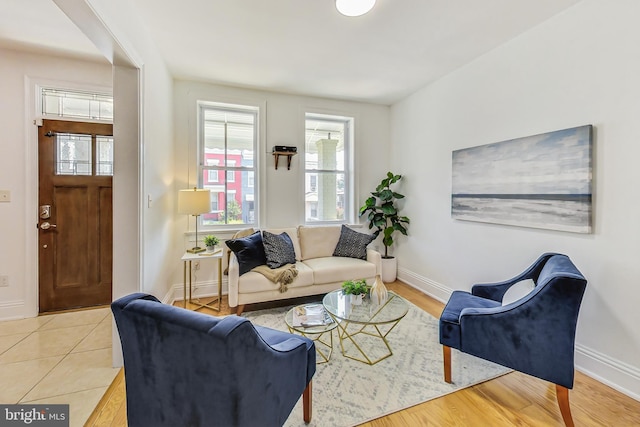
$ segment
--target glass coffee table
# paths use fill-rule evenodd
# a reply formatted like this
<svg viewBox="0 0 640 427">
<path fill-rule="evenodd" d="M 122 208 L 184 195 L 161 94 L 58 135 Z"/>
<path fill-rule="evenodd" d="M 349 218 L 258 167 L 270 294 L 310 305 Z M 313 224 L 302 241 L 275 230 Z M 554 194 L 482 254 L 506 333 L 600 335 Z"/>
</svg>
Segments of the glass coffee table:
<svg viewBox="0 0 640 427">
<path fill-rule="evenodd" d="M 307 307 L 322 307 L 321 303 L 305 304 L 294 307 L 287 312 L 285 316 L 285 321 L 290 333 L 296 333 L 309 338 L 315 343 L 316 351 L 318 355 L 317 364 L 328 363 L 331 357 L 333 348 L 333 335 L 332 331 L 337 327 L 337 323 L 332 318 L 330 323 L 320 324 L 307 324 L 303 322 L 296 316 L 296 310 L 302 314 Z"/>
<path fill-rule="evenodd" d="M 388 292 L 388 298 L 383 304 L 379 305 L 372 304 L 369 298 L 365 298 L 361 304 L 352 304 L 352 296 L 343 294 L 341 289 L 328 293 L 323 299 L 323 304 L 326 310 L 336 321 L 341 350 L 343 355 L 354 360 L 373 365 L 391 356 L 393 353 L 386 337 L 407 313 L 409 306 L 405 300 L 393 292 Z"/>
</svg>

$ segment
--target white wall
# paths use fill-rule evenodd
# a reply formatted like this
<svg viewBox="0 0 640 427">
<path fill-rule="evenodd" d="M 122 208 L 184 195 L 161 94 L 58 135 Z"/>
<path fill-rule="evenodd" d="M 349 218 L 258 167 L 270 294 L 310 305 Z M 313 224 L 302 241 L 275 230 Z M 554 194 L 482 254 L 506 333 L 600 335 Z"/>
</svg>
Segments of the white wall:
<svg viewBox="0 0 640 427">
<path fill-rule="evenodd" d="M 296 226 L 304 222 L 304 124 L 305 112 L 314 112 L 355 117 L 355 189 L 356 211 L 384 176 L 388 168 L 389 126 L 389 107 L 371 104 L 333 100 L 236 88 L 196 82 L 176 81 L 174 86 L 175 98 L 174 108 L 175 114 L 176 168 L 175 191 L 197 185 L 196 163 L 197 135 L 196 117 L 198 100 L 257 106 L 261 108 L 262 120 L 260 124 L 262 129 L 258 156 L 261 169 L 261 228 L 274 228 Z M 287 170 L 284 159 L 280 159 L 279 169 L 275 171 L 274 160 L 271 151 L 273 145 L 296 145 L 300 153 L 292 158 L 291 170 Z M 186 242 L 184 234 L 188 227 L 194 228 L 194 220 L 183 215 L 177 215 L 176 220 L 176 240 Z M 180 263 L 175 263 L 174 284 L 182 283 L 182 267 Z M 204 269 L 198 277 L 211 281 L 214 275 Z M 178 260 L 182 251 L 191 245 L 186 243 L 175 252 Z"/>
<path fill-rule="evenodd" d="M 401 242 L 397 250 L 401 278 L 444 299 L 454 289 L 470 289 L 472 283 L 506 279 L 520 272 L 546 250 L 568 254 L 587 278 L 588 284 L 578 323 L 576 361 L 578 368 L 636 398 L 640 398 L 640 313 L 637 306 L 640 299 L 640 223 L 638 219 L 640 170 L 637 165 L 640 152 L 640 58 L 638 54 L 640 3 L 634 0 L 586 0 L 393 106 L 391 123 L 393 144 L 392 167 L 407 176 L 403 188 L 407 195 L 405 214 L 412 219 L 410 237 Z M 586 235 L 457 221 L 450 217 L 451 154 L 454 150 L 577 126 L 591 123 L 595 126 L 594 181 L 594 233 Z"/>
<path fill-rule="evenodd" d="M 11 191 L 11 203 L 0 203 L 0 274 L 9 276 L 10 287 L 0 289 L 0 319 L 27 317 L 37 315 L 37 184 L 37 128 L 32 124 L 35 117 L 35 83 L 59 83 L 71 88 L 84 87 L 110 88 L 112 79 L 111 67 L 108 63 L 88 62 L 65 58 L 0 49 L 0 128 L 2 132 L 0 139 L 0 189 Z"/>
<path fill-rule="evenodd" d="M 131 119 L 124 114 L 139 115 L 137 134 L 128 125 L 125 131 L 137 146 L 128 148 L 135 160 L 122 175 L 114 178 L 114 203 L 125 200 L 118 191 L 135 196 L 123 209 L 132 214 L 128 217 L 129 224 L 137 223 L 137 235 L 122 238 L 113 242 L 121 249 L 114 254 L 114 298 L 133 291 L 143 291 L 163 299 L 170 287 L 169 276 L 173 259 L 174 196 L 173 187 L 173 80 L 154 42 L 144 29 L 144 24 L 133 5 L 125 0 L 90 0 L 92 12 L 98 16 L 119 46 L 126 54 L 126 66 L 130 65 L 139 70 L 137 87 L 129 88 L 131 77 L 130 73 L 115 74 L 114 87 L 117 95 L 116 104 L 131 110 L 124 113 L 115 109 L 114 132 L 118 132 L 122 122 Z M 118 91 L 119 75 L 123 78 L 122 83 L 127 91 Z M 121 60 L 114 54 L 115 66 L 122 66 Z M 131 247 L 122 246 L 123 241 L 131 241 Z M 118 210 L 115 217 L 127 220 Z M 125 266 L 129 273 L 119 268 Z M 85 32 L 89 33 L 94 30 L 90 28 Z M 137 266 L 131 263 L 133 257 Z M 105 54 L 109 56 L 110 47 Z"/>
</svg>

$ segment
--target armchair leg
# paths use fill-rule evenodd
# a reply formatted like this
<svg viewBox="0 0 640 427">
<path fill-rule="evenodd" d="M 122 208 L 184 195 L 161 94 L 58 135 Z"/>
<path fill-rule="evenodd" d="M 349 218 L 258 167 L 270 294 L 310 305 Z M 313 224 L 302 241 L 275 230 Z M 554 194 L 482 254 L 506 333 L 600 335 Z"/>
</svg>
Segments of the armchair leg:
<svg viewBox="0 0 640 427">
<path fill-rule="evenodd" d="M 574 425 L 571 413 L 569 401 L 569 390 L 562 386 L 556 384 L 556 395 L 561 414 L 566 427 L 574 427 Z"/>
<path fill-rule="evenodd" d="M 240 316 L 242 313 L 245 307 L 244 303 L 243 305 L 238 305 L 236 309 L 236 315 Z"/>
<path fill-rule="evenodd" d="M 451 374 L 451 348 L 443 345 L 443 349 L 444 369 L 444 381 L 447 383 L 452 383 Z"/>
<path fill-rule="evenodd" d="M 310 381 L 305 389 L 303 393 L 303 416 L 304 422 L 308 424 L 311 420 L 312 414 L 312 381 Z"/>
</svg>

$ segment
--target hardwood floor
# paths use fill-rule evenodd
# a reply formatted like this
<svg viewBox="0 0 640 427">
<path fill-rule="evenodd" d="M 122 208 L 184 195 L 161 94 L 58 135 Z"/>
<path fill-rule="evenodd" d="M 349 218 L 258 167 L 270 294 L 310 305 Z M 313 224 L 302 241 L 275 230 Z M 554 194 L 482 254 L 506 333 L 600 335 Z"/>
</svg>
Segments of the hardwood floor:
<svg viewBox="0 0 640 427">
<path fill-rule="evenodd" d="M 377 419 L 361 425 L 369 427 L 414 426 L 471 426 L 475 427 L 522 426 L 564 426 L 556 401 L 554 385 L 518 372 L 514 372 L 500 377 Z M 570 393 L 570 401 L 573 418 L 576 426 L 610 426 L 623 427 L 640 425 L 640 403 L 629 397 L 577 371 L 574 388 Z M 124 377 L 122 370 L 84 426 L 119 427 L 127 426 Z M 401 282 L 395 282 L 388 287 L 435 317 L 439 317 L 444 305 L 421 292 Z M 223 298 L 222 314 L 231 314 L 228 305 Z M 259 304 L 246 310 L 266 308 L 275 304 Z M 217 314 L 211 310 L 209 314 Z"/>
</svg>

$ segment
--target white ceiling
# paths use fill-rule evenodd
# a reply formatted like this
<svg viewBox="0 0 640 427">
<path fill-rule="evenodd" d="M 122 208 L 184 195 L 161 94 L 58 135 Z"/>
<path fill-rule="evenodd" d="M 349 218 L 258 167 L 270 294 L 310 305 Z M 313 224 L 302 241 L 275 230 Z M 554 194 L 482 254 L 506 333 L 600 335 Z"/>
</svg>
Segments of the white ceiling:
<svg viewBox="0 0 640 427">
<path fill-rule="evenodd" d="M 359 18 L 344 17 L 337 12 L 333 0 L 129 0 L 139 14 L 174 76 L 178 78 L 334 98 L 392 104 L 423 86 L 456 69 L 566 9 L 581 0 L 379 0 L 371 12 Z M 100 54 L 51 0 L 0 0 L 0 46 L 96 59 Z"/>
</svg>

